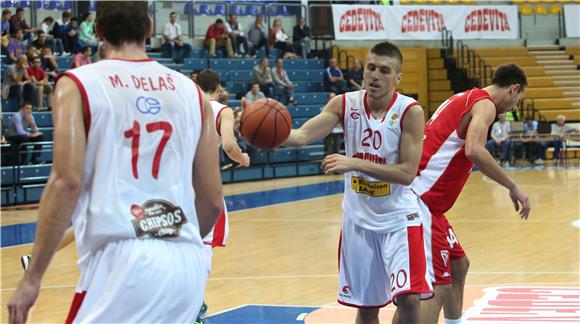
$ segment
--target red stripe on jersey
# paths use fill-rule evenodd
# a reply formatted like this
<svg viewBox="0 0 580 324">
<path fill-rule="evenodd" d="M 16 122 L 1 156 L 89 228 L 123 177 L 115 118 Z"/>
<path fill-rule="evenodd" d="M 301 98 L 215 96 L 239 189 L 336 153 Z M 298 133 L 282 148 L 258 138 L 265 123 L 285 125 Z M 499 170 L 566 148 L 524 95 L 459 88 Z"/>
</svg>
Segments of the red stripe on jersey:
<svg viewBox="0 0 580 324">
<path fill-rule="evenodd" d="M 346 125 L 345 115 L 346 113 L 346 95 L 344 94 L 340 96 L 342 96 L 342 114 L 343 128 L 345 124 Z"/>
<path fill-rule="evenodd" d="M 224 205 L 224 208 L 214 227 L 213 238 L 212 243 L 212 247 L 219 246 L 224 246 L 225 231 L 226 223 L 226 210 Z"/>
<path fill-rule="evenodd" d="M 430 289 L 426 279 L 426 261 L 423 234 L 423 225 L 419 226 L 409 227 L 407 229 L 409 255 L 410 289 L 409 292 L 420 293 L 425 293 L 430 291 Z"/>
<path fill-rule="evenodd" d="M 216 115 L 216 120 L 215 124 L 216 130 L 218 135 L 221 136 L 221 131 L 219 127 L 219 118 L 221 114 L 224 109 L 229 108 L 228 106 L 223 106 L 218 112 L 217 117 Z"/>
<path fill-rule="evenodd" d="M 198 91 L 200 105 L 201 115 L 201 124 L 203 128 L 204 115 L 203 100 L 202 90 L 201 92 L 201 90 L 197 84 L 197 83 L 194 82 L 195 85 Z"/>
<path fill-rule="evenodd" d="M 114 58 L 108 58 L 104 60 L 114 60 L 118 61 L 133 62 L 153 62 L 154 60 L 150 58 L 138 59 L 132 59 Z"/>
<path fill-rule="evenodd" d="M 86 294 L 86 291 L 84 291 L 79 293 L 79 292 L 75 293 L 71 306 L 69 313 L 65 322 L 67 324 L 72 324 L 81 306 L 83 301 Z"/>
<path fill-rule="evenodd" d="M 66 72 L 63 74 L 69 77 L 74 81 L 78 88 L 80 92 L 82 99 L 84 110 L 84 116 L 86 129 L 85 130 L 87 137 L 88 135 L 91 123 L 91 112 L 87 93 L 83 85 L 79 79 L 73 74 L 69 72 Z"/>
<path fill-rule="evenodd" d="M 382 119 L 381 122 L 386 118 L 386 115 L 392 107 L 396 101 L 398 96 L 398 92 L 394 90 L 392 99 L 389 103 L 387 107 L 385 115 Z M 371 117 L 371 111 L 368 105 L 367 98 L 367 94 L 366 90 L 364 96 L 363 100 L 365 111 L 369 120 Z"/>
<path fill-rule="evenodd" d="M 338 303 L 342 304 L 342 305 L 360 309 L 377 309 L 382 308 L 390 304 L 390 301 L 382 305 L 372 306 L 362 306 L 354 304 L 347 303 L 343 301 L 339 300 L 338 299 Z"/>
<path fill-rule="evenodd" d="M 401 117 L 400 116 L 400 121 L 401 133 L 403 130 L 403 122 L 406 115 L 410 108 L 414 106 L 419 105 L 417 102 L 414 102 L 410 104 L 405 108 L 403 113 Z"/>
<path fill-rule="evenodd" d="M 342 228 L 341 230 L 339 239 L 338 250 L 338 269 L 340 273 L 340 262 L 341 254 L 342 238 Z"/>
</svg>

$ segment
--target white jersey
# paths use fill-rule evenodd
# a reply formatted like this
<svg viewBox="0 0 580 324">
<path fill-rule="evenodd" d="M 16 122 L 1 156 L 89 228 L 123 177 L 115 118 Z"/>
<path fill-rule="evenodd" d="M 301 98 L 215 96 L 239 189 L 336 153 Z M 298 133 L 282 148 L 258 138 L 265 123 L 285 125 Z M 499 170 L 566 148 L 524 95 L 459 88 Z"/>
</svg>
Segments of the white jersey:
<svg viewBox="0 0 580 324">
<path fill-rule="evenodd" d="M 343 98 L 343 119 L 346 156 L 357 158 L 380 164 L 394 164 L 399 163 L 399 150 L 402 128 L 402 121 L 409 108 L 417 104 L 414 99 L 395 92 L 385 117 L 381 120 L 374 119 L 367 105 L 366 94 L 365 90 L 344 93 Z M 343 208 L 345 216 L 361 227 L 375 231 L 393 231 L 411 225 L 420 225 L 420 220 L 418 216 L 419 207 L 415 195 L 408 186 L 382 181 L 360 172 L 353 171 L 345 173 L 345 190 L 343 202 Z"/>
<path fill-rule="evenodd" d="M 226 245 L 229 235 L 229 225 L 227 207 L 224 199 L 224 205 L 222 213 L 214 226 L 211 230 L 203 239 L 204 245 L 209 245 L 213 247 L 220 246 L 222 247 Z M 216 101 L 211 100 L 210 102 L 214 118 L 214 123 L 216 131 L 218 135 L 219 144 L 221 145 L 221 134 L 218 121 L 223 110 L 229 107 Z M 210 264 L 211 267 L 211 261 Z"/>
<path fill-rule="evenodd" d="M 192 242 L 196 245 L 202 246 L 195 206 L 195 194 L 192 184 L 192 167 L 201 132 L 203 116 L 201 91 L 192 81 L 180 73 L 169 69 L 150 59 L 136 61 L 116 60 L 110 59 L 67 71 L 66 75 L 72 78 L 80 89 L 85 109 L 85 121 L 88 133 L 84 169 L 84 184 L 73 217 L 81 270 L 86 259 L 109 243 L 126 239 L 165 239 L 175 241 Z"/>
</svg>

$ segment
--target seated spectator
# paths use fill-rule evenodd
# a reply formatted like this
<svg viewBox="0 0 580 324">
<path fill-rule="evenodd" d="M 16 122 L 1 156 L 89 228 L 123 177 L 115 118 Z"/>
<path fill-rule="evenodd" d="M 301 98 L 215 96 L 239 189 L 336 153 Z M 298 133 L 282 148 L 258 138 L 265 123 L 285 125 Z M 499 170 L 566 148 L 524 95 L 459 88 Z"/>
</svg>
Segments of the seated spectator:
<svg viewBox="0 0 580 324">
<path fill-rule="evenodd" d="M 28 25 L 24 16 L 24 8 L 17 8 L 15 15 L 11 17 L 10 22 L 10 34 L 15 35 L 17 30 L 23 30 L 23 37 L 27 42 L 28 45 L 32 42 L 33 34 L 38 29 L 32 28 Z"/>
<path fill-rule="evenodd" d="M 364 88 L 363 77 L 363 69 L 361 61 L 357 59 L 354 59 L 353 65 L 352 69 L 348 70 L 347 73 L 347 78 L 349 89 L 350 91 L 354 91 L 361 90 Z"/>
<path fill-rule="evenodd" d="M 295 51 L 295 53 L 303 58 L 308 58 L 310 51 L 310 42 L 311 32 L 309 27 L 305 23 L 305 18 L 301 17 L 298 21 L 297 25 L 293 29 L 293 44 Z"/>
<path fill-rule="evenodd" d="M 58 39 L 63 44 L 64 52 L 63 54 L 66 56 L 71 54 L 74 48 L 74 44 L 70 43 L 72 38 L 73 40 L 76 35 L 76 31 L 73 30 L 71 23 L 71 13 L 65 10 L 62 14 L 62 18 L 53 24 L 53 28 L 52 33 L 55 39 Z"/>
<path fill-rule="evenodd" d="M 37 39 L 32 42 L 31 47 L 34 47 L 41 52 L 42 52 L 43 48 L 46 47 L 53 48 L 53 41 L 49 39 L 48 38 L 46 33 L 45 33 L 41 30 L 40 29 L 37 33 Z"/>
<path fill-rule="evenodd" d="M 217 101 L 222 104 L 224 105 L 228 105 L 229 97 L 229 92 L 220 84 L 218 87 L 217 97 Z"/>
<path fill-rule="evenodd" d="M 286 72 L 283 67 L 283 59 L 279 57 L 276 61 L 275 66 L 272 72 L 272 79 L 273 79 L 276 91 L 276 98 L 279 100 L 281 94 L 285 94 L 288 102 L 286 102 L 295 105 L 299 104 L 294 98 L 294 89 L 295 85 L 291 82 Z"/>
<path fill-rule="evenodd" d="M 30 82 L 35 86 L 36 90 L 36 96 L 35 107 L 37 107 L 39 111 L 43 111 L 48 110 L 51 104 L 52 98 L 52 87 L 48 80 L 48 76 L 43 69 L 40 57 L 35 57 L 33 61 L 32 66 L 27 70 L 31 80 Z M 44 107 L 44 94 L 48 95 L 47 96 L 48 107 Z"/>
<path fill-rule="evenodd" d="M 243 31 L 242 25 L 237 21 L 237 15 L 230 12 L 228 21 L 225 24 L 226 30 L 229 34 L 232 43 L 233 49 L 235 54 L 240 54 L 240 45 L 242 45 L 243 51 L 245 56 L 249 56 L 250 52 L 249 49 L 248 40 Z"/>
<path fill-rule="evenodd" d="M 40 25 L 39 32 L 41 31 L 45 33 L 46 34 L 50 34 L 52 30 L 54 23 L 54 18 L 51 16 L 47 16 L 49 17 L 44 18 Z"/>
<path fill-rule="evenodd" d="M 23 33 L 21 30 L 17 30 L 14 38 L 10 39 L 7 49 L 8 59 L 10 63 L 16 63 L 21 55 L 26 55 L 28 50 L 27 46 L 23 43 Z"/>
<path fill-rule="evenodd" d="M 324 83 L 326 91 L 333 92 L 340 94 L 346 92 L 346 82 L 343 75 L 342 71 L 338 68 L 336 59 L 332 58 L 329 62 L 329 67 L 325 71 L 324 79 Z"/>
<path fill-rule="evenodd" d="M 11 11 L 8 9 L 4 9 L 3 11 L 2 9 L 1 28 L 1 34 L 2 36 L 9 35 L 10 33 L 10 22 L 12 15 Z"/>
<path fill-rule="evenodd" d="M 340 153 L 341 146 L 342 142 L 343 133 L 343 129 L 339 121 L 328 136 L 324 138 L 324 147 L 325 155 L 336 154 Z M 332 92 L 328 92 L 328 102 L 337 95 L 333 92 Z"/>
<path fill-rule="evenodd" d="M 189 77 L 191 80 L 197 83 L 197 79 L 199 72 L 198 70 L 194 70 L 190 73 Z"/>
<path fill-rule="evenodd" d="M 266 57 L 270 56 L 267 33 L 263 20 L 264 17 L 260 15 L 261 16 L 256 16 L 255 22 L 251 23 L 248 29 L 248 39 L 250 47 L 250 55 L 255 57 L 261 47 L 265 48 Z"/>
<path fill-rule="evenodd" d="M 251 85 L 250 91 L 248 91 L 245 95 L 246 103 L 248 104 L 260 99 L 265 98 L 265 97 L 264 93 L 260 91 L 260 84 L 257 82 L 252 82 Z"/>
<path fill-rule="evenodd" d="M 285 32 L 281 25 L 281 20 L 277 18 L 278 19 L 274 19 L 272 27 L 270 30 L 269 40 L 270 42 L 270 46 L 279 49 L 281 53 L 280 57 L 287 58 L 295 58 L 294 49 L 289 37 Z"/>
<path fill-rule="evenodd" d="M 72 63 L 72 68 L 76 68 L 84 65 L 91 64 L 91 55 L 92 51 L 90 46 L 86 46 L 82 48 L 81 52 L 80 52 L 74 56 Z"/>
<path fill-rule="evenodd" d="M 94 18 L 92 13 L 88 12 L 84 14 L 85 18 L 84 20 L 80 25 L 79 32 L 79 36 L 80 42 L 82 46 L 90 46 L 96 53 L 99 43 L 94 32 Z"/>
<path fill-rule="evenodd" d="M 32 114 L 32 106 L 30 102 L 25 102 L 21 107 L 21 109 L 13 115 L 7 128 L 6 138 L 11 145 L 13 153 L 12 163 L 18 163 L 19 159 L 19 148 L 20 144 L 30 142 L 39 142 L 43 140 L 43 135 L 37 128 L 34 117 Z M 30 164 L 38 164 L 42 146 L 37 144 L 34 147 L 31 155 Z M 28 153 L 20 161 L 21 164 L 28 164 Z"/>
<path fill-rule="evenodd" d="M 524 142 L 518 142 L 514 143 L 514 149 L 523 146 L 526 151 L 526 157 L 530 163 L 539 164 L 545 164 L 545 148 L 541 141 L 538 140 L 538 134 L 537 130 L 538 126 L 538 122 L 533 119 L 535 118 L 528 116 L 524 124 L 524 129 L 523 133 L 521 137 L 524 139 Z"/>
<path fill-rule="evenodd" d="M 34 96 L 35 91 L 34 86 L 30 84 L 30 78 L 27 71 L 28 65 L 28 61 L 26 55 L 23 54 L 19 56 L 16 64 L 9 65 L 6 70 L 3 81 L 3 97 L 6 99 L 10 97 L 17 97 L 19 105 L 23 106 L 25 99 L 30 101 Z"/>
<path fill-rule="evenodd" d="M 29 62 L 33 62 L 34 58 L 38 57 L 40 54 L 40 53 L 34 45 L 33 45 L 29 47 L 27 53 L 26 53 L 28 61 Z"/>
<path fill-rule="evenodd" d="M 69 40 L 70 49 L 72 54 L 76 54 L 80 52 L 82 47 L 80 40 L 80 36 L 79 23 L 78 18 L 74 17 L 70 19 L 70 29 L 71 29 L 68 34 Z"/>
<path fill-rule="evenodd" d="M 43 20 L 37 33 L 37 39 L 32 43 L 38 48 L 42 48 L 46 46 L 51 46 L 51 50 L 57 55 L 61 55 L 65 52 L 62 40 L 53 36 L 52 33 L 54 25 L 54 19 L 50 16 Z"/>
<path fill-rule="evenodd" d="M 260 87 L 265 90 L 266 96 L 270 98 L 274 98 L 274 85 L 272 77 L 271 70 L 269 66 L 269 62 L 268 58 L 262 58 L 259 65 L 256 65 L 253 69 L 253 73 L 252 82 L 256 82 L 259 83 Z"/>
<path fill-rule="evenodd" d="M 556 124 L 551 124 L 551 133 L 554 137 L 554 140 L 546 143 L 545 147 L 551 146 L 554 147 L 554 151 L 553 158 L 555 161 L 564 158 L 560 156 L 560 152 L 562 149 L 566 134 L 577 132 L 577 130 L 567 125 L 566 124 L 566 117 L 563 115 L 558 115 L 556 118 Z"/>
<path fill-rule="evenodd" d="M 492 139 L 488 140 L 486 144 L 486 148 L 490 153 L 493 157 L 497 147 L 500 147 L 501 149 L 500 161 L 504 167 L 509 166 L 509 152 L 511 148 L 510 134 L 511 130 L 510 123 L 506 121 L 506 117 L 505 114 L 499 114 L 498 116 L 499 120 L 494 123 L 492 127 L 491 136 Z"/>
<path fill-rule="evenodd" d="M 177 22 L 177 12 L 170 12 L 170 21 L 165 24 L 164 29 L 163 38 L 164 36 L 163 53 L 163 57 L 167 57 L 172 58 L 174 62 L 179 63 L 183 62 L 184 58 L 188 58 L 191 57 L 192 49 L 191 45 L 186 43 L 182 39 L 182 31 L 181 27 Z"/>
<path fill-rule="evenodd" d="M 58 76 L 57 69 L 58 71 L 58 64 L 56 60 L 56 57 L 52 54 L 52 50 L 48 47 L 44 47 L 42 53 L 41 60 L 42 67 L 47 75 L 50 79 L 50 80 L 55 81 Z"/>
<path fill-rule="evenodd" d="M 206 33 L 204 44 L 209 50 L 209 58 L 216 58 L 216 48 L 225 48 L 229 58 L 234 57 L 231 40 L 227 32 L 224 24 L 222 19 L 218 18 L 214 24 L 210 25 Z"/>
</svg>

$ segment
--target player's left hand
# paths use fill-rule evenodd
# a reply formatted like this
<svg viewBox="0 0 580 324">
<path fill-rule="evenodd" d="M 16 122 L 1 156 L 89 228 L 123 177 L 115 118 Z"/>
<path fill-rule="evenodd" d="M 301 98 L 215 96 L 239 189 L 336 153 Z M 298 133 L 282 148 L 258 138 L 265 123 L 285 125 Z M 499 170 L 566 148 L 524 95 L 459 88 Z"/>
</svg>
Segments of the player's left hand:
<svg viewBox="0 0 580 324">
<path fill-rule="evenodd" d="M 10 300 L 7 305 L 9 312 L 9 323 L 12 324 L 26 323 L 28 316 L 29 311 L 35 302 L 39 294 L 40 284 L 35 283 L 28 280 L 24 279 L 21 280 L 17 289 Z"/>
<path fill-rule="evenodd" d="M 353 167 L 352 163 L 354 159 L 346 157 L 346 156 L 338 154 L 332 154 L 325 157 L 322 163 L 322 167 L 325 174 L 343 174 L 346 172 L 352 171 Z"/>
</svg>

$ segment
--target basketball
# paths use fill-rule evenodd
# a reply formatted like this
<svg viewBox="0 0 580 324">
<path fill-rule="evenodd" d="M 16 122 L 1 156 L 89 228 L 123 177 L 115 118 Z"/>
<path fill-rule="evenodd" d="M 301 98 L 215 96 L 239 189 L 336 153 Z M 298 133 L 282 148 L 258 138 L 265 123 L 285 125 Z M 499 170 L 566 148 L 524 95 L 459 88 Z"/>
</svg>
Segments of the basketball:
<svg viewBox="0 0 580 324">
<path fill-rule="evenodd" d="M 242 113 L 240 130 L 242 135 L 247 142 L 254 147 L 262 149 L 271 149 L 277 147 L 287 139 L 290 133 L 292 126 L 292 119 L 286 107 L 275 99 L 267 98 L 263 98 L 255 101 L 248 105 Z"/>
</svg>

